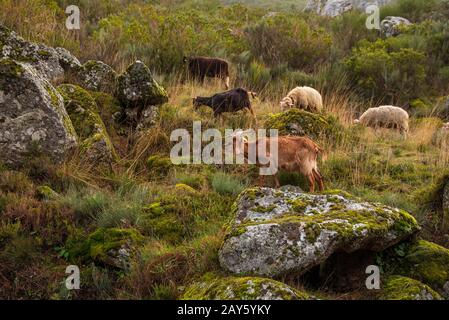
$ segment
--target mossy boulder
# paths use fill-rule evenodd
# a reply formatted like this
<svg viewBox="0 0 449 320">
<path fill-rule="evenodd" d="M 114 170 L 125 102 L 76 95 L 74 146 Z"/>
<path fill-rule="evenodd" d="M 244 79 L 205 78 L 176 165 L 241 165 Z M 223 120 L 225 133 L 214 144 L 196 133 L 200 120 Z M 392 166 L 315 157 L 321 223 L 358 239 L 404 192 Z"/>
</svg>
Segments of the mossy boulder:
<svg viewBox="0 0 449 320">
<path fill-rule="evenodd" d="M 77 73 L 77 77 L 79 82 L 82 87 L 88 90 L 94 91 L 98 91 L 110 93 L 114 93 L 116 88 L 117 74 L 113 68 L 101 61 L 90 60 L 83 65 L 79 67 Z"/>
<path fill-rule="evenodd" d="M 243 191 L 238 198 L 234 206 L 234 218 L 228 227 L 225 239 L 219 253 L 220 264 L 225 269 L 236 274 L 253 274 L 263 276 L 277 276 L 291 272 L 301 274 L 322 263 L 335 252 L 343 252 L 350 253 L 358 250 L 381 251 L 411 236 L 420 229 L 415 219 L 408 212 L 381 204 L 368 202 L 334 192 L 330 195 L 307 194 L 294 187 L 284 187 L 280 189 L 262 188 L 254 188 Z"/>
<path fill-rule="evenodd" d="M 168 102 L 168 95 L 165 89 L 161 85 L 157 83 L 148 67 L 142 61 L 136 61 L 130 65 L 124 73 L 118 77 L 117 97 L 124 108 L 132 108 L 137 107 L 141 108 L 152 105 L 159 105 Z"/>
<path fill-rule="evenodd" d="M 310 300 L 315 298 L 304 292 L 297 290 L 277 281 L 270 279 L 254 277 L 227 277 L 223 278 L 217 277 L 205 276 L 203 280 L 195 283 L 189 286 L 184 293 L 181 299 L 186 300 Z"/>
<path fill-rule="evenodd" d="M 129 269 L 130 258 L 135 251 L 135 247 L 143 242 L 144 238 L 137 230 L 133 229 L 107 228 L 99 228 L 84 239 L 77 237 L 69 238 L 66 244 L 66 249 L 69 254 L 69 258 L 75 261 L 79 260 L 82 262 L 92 261 L 104 265 L 115 267 L 122 269 Z"/>
<path fill-rule="evenodd" d="M 11 165 L 21 165 L 29 159 L 31 150 L 47 155 L 53 162 L 59 162 L 65 159 L 66 153 L 77 145 L 77 137 L 71 121 L 64 107 L 63 98 L 48 81 L 40 77 L 34 68 L 26 64 L 4 57 L 0 62 L 0 160 Z"/>
<path fill-rule="evenodd" d="M 401 274 L 420 281 L 428 285 L 433 289 L 437 291 L 446 298 L 449 298 L 449 249 L 443 247 L 433 243 L 423 240 L 419 240 L 411 245 L 407 250 L 405 255 L 397 267 L 396 271 Z"/>
<path fill-rule="evenodd" d="M 69 84 L 59 85 L 57 89 L 64 99 L 64 104 L 77 133 L 79 140 L 80 149 L 83 155 L 90 164 L 110 164 L 116 156 L 115 151 L 102 120 L 98 113 L 98 109 L 95 101 L 87 91 L 78 86 Z"/>
<path fill-rule="evenodd" d="M 441 300 L 442 298 L 438 293 L 428 286 L 416 280 L 410 278 L 399 276 L 390 276 L 384 281 L 382 288 L 382 293 L 380 299 L 385 300 Z"/>
<path fill-rule="evenodd" d="M 63 78 L 64 74 L 64 70 L 60 63 L 59 56 L 55 49 L 41 44 L 28 41 L 19 36 L 14 32 L 0 24 L 0 58 L 7 57 L 28 65 L 34 67 L 38 75 L 43 78 L 50 81 Z"/>
<path fill-rule="evenodd" d="M 40 186 L 36 188 L 36 196 L 38 199 L 45 200 L 54 200 L 60 197 L 58 196 L 61 196 L 50 187 L 48 186 Z"/>
<path fill-rule="evenodd" d="M 344 128 L 333 115 L 311 113 L 297 108 L 293 108 L 285 112 L 274 114 L 270 114 L 265 122 L 265 127 L 268 129 L 279 129 L 279 135 L 289 135 L 308 136 L 315 139 L 323 135 L 328 137 L 332 137 L 336 142 L 342 139 L 344 132 Z"/>
</svg>

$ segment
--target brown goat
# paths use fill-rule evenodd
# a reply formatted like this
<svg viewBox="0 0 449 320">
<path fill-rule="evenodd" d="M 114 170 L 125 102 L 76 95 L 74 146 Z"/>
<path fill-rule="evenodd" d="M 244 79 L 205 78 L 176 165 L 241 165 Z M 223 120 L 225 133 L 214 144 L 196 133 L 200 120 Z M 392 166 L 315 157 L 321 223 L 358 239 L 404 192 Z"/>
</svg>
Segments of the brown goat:
<svg viewBox="0 0 449 320">
<path fill-rule="evenodd" d="M 266 143 L 266 157 L 271 158 L 270 147 L 271 143 L 277 143 L 278 147 L 278 154 L 277 165 L 279 170 L 284 170 L 290 172 L 299 172 L 308 178 L 310 185 L 310 192 L 315 192 L 315 185 L 317 182 L 320 191 L 324 191 L 324 184 L 323 179 L 317 167 L 317 155 L 323 151 L 317 144 L 307 137 L 287 136 L 281 136 L 277 137 L 261 138 L 253 142 L 249 142 L 245 139 L 243 139 L 243 152 L 245 159 L 248 159 L 248 150 L 255 148 L 254 150 L 258 150 L 258 145 L 261 143 Z M 277 172 L 274 176 L 276 187 L 280 187 L 280 184 Z M 260 167 L 269 166 L 260 164 L 260 157 L 265 155 L 258 155 L 256 165 Z M 260 174 L 259 185 L 263 187 L 264 181 L 264 176 Z M 274 138 L 278 141 L 273 141 Z M 237 154 L 239 151 L 237 147 Z"/>
</svg>

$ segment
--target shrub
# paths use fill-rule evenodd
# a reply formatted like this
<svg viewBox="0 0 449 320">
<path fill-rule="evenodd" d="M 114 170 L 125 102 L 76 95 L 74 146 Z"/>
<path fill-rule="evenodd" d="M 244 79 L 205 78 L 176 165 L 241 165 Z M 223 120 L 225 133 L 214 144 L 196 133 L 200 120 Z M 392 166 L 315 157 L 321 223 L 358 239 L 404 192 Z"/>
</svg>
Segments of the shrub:
<svg viewBox="0 0 449 320">
<path fill-rule="evenodd" d="M 370 97 L 382 98 L 385 101 L 394 101 L 408 99 L 419 96 L 426 88 L 425 82 L 426 74 L 425 69 L 426 63 L 424 54 L 413 49 L 406 48 L 402 48 L 397 51 L 391 51 L 386 41 L 382 40 L 378 40 L 373 43 L 366 41 L 361 41 L 358 47 L 354 49 L 351 55 L 345 62 L 349 73 L 353 79 L 354 84 L 365 96 Z"/>
<path fill-rule="evenodd" d="M 325 62 L 329 57 L 330 49 L 332 42 L 331 36 L 323 29 L 318 28 L 312 29 L 309 23 L 293 14 L 288 14 L 281 13 L 268 17 L 266 17 L 256 25 L 252 26 L 247 29 L 247 41 L 251 47 L 250 49 L 253 56 L 259 58 L 270 67 L 285 62 L 292 68 L 313 71 L 316 64 Z"/>
<path fill-rule="evenodd" d="M 244 189 L 245 185 L 239 180 L 234 177 L 224 173 L 220 172 L 212 175 L 211 180 L 211 185 L 214 190 L 218 193 L 223 195 L 227 194 L 236 195 L 240 193 Z"/>
</svg>

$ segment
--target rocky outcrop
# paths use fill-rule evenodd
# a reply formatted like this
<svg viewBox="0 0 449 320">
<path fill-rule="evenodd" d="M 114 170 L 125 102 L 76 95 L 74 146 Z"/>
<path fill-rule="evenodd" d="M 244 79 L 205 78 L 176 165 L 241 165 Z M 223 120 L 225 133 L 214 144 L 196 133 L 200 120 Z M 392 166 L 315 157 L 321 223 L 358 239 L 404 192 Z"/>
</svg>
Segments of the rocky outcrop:
<svg viewBox="0 0 449 320">
<path fill-rule="evenodd" d="M 114 148 L 111 142 L 104 124 L 99 114 L 95 101 L 87 91 L 75 85 L 64 84 L 57 87 L 64 100 L 64 104 L 72 122 L 78 137 L 81 154 L 90 165 L 110 165 L 115 157 L 115 153 Z"/>
<path fill-rule="evenodd" d="M 150 126 L 154 124 L 158 116 L 158 105 L 162 104 L 168 101 L 168 95 L 164 88 L 157 83 L 148 67 L 142 61 L 136 61 L 127 68 L 126 72 L 118 77 L 117 86 L 117 97 L 124 109 L 124 114 L 127 122 L 134 127 L 140 130 Z"/>
<path fill-rule="evenodd" d="M 369 5 L 375 5 L 382 6 L 387 4 L 391 2 L 391 0 L 309 0 L 306 5 L 305 11 L 309 11 L 314 12 L 320 15 L 333 17 L 338 16 L 344 13 L 353 9 L 365 10 Z"/>
<path fill-rule="evenodd" d="M 187 300 L 311 300 L 315 298 L 304 292 L 299 291 L 280 282 L 265 278 L 251 277 L 227 277 L 225 278 L 213 277 L 208 280 L 206 276 L 202 281 L 197 282 L 189 286 L 183 294 L 182 299 Z"/>
<path fill-rule="evenodd" d="M 381 21 L 381 33 L 387 37 L 398 36 L 401 32 L 401 28 L 405 26 L 409 26 L 412 24 L 409 20 L 402 17 L 391 16 L 387 16 L 384 20 Z"/>
<path fill-rule="evenodd" d="M 383 285 L 381 299 L 384 300 L 442 300 L 442 297 L 430 287 L 416 280 L 410 278 L 399 276 L 391 276 L 386 279 Z"/>
<path fill-rule="evenodd" d="M 226 237 L 219 253 L 220 264 L 225 269 L 235 274 L 248 273 L 264 276 L 277 276 L 291 272 L 301 274 L 320 264 L 335 252 L 340 251 L 349 253 L 359 250 L 381 251 L 395 244 L 417 232 L 419 227 L 415 219 L 405 211 L 380 204 L 365 202 L 343 193 L 317 195 L 304 193 L 297 188 L 289 187 L 279 189 L 263 188 L 247 189 L 239 197 L 235 205 L 235 217 L 228 228 Z"/>
<path fill-rule="evenodd" d="M 164 88 L 157 83 L 148 67 L 142 61 L 136 61 L 127 68 L 126 72 L 119 76 L 117 94 L 119 100 L 124 108 L 142 107 L 162 104 L 168 101 L 168 95 Z"/>
<path fill-rule="evenodd" d="M 0 24 L 0 58 L 4 57 L 8 57 L 14 60 L 33 67 L 41 77 L 51 81 L 57 80 L 64 77 L 64 69 L 60 63 L 65 63 L 59 59 L 64 59 L 58 51 L 45 45 L 32 42 L 25 40 L 14 32 L 5 27 Z"/>
<path fill-rule="evenodd" d="M 100 61 L 94 61 L 92 60 L 87 62 L 83 65 L 78 68 L 76 78 L 77 76 L 77 80 L 82 87 L 88 90 L 95 91 L 99 91 L 109 93 L 114 93 L 116 88 L 116 84 L 117 74 L 113 68 L 106 64 Z"/>
<path fill-rule="evenodd" d="M 0 160 L 13 165 L 22 165 L 29 155 L 30 150 L 38 151 L 47 155 L 55 162 L 62 161 L 68 151 L 77 145 L 76 134 L 71 121 L 65 109 L 61 95 L 57 92 L 47 80 L 41 78 L 34 68 L 25 63 L 17 62 L 8 58 L 2 58 L 0 64 Z"/>
</svg>

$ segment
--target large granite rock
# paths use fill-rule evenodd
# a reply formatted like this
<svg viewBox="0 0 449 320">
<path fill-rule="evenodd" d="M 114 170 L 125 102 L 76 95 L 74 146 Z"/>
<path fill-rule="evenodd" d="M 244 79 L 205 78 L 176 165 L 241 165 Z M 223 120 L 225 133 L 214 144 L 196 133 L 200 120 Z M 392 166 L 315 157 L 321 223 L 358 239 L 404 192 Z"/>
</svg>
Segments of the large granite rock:
<svg viewBox="0 0 449 320">
<path fill-rule="evenodd" d="M 277 276 L 291 272 L 301 274 L 322 263 L 335 252 L 341 251 L 349 253 L 359 250 L 381 251 L 395 244 L 417 232 L 419 227 L 415 219 L 405 211 L 383 205 L 361 201 L 343 193 L 317 195 L 304 193 L 297 188 L 289 187 L 279 189 L 263 188 L 247 189 L 239 197 L 235 205 L 235 216 L 227 231 L 225 239 L 219 253 L 219 259 L 222 267 L 235 274 L 248 273 L 265 276 Z"/>
<path fill-rule="evenodd" d="M 320 15 L 333 17 L 338 16 L 344 13 L 353 9 L 357 9 L 364 10 L 370 5 L 375 5 L 382 6 L 391 2 L 393 0 L 309 0 L 306 5 L 305 11 L 309 11 L 314 12 Z"/>
<path fill-rule="evenodd" d="M 119 100 L 124 108 L 130 108 L 137 107 L 141 108 L 152 105 L 157 105 L 162 104 L 168 101 L 168 95 L 164 88 L 157 83 L 148 67 L 142 61 L 136 61 L 127 68 L 126 72 L 119 76 L 118 81 L 117 96 Z"/>
<path fill-rule="evenodd" d="M 64 77 L 65 72 L 60 59 L 65 59 L 62 55 L 62 51 L 59 52 L 53 48 L 48 47 L 44 45 L 28 41 L 19 36 L 14 32 L 5 27 L 0 24 L 0 58 L 7 57 L 20 62 L 34 67 L 38 74 L 42 77 L 50 81 L 55 81 Z M 66 55 L 68 51 L 63 54 Z"/>
<path fill-rule="evenodd" d="M 0 160 L 12 165 L 20 165 L 24 163 L 30 150 L 38 151 L 47 154 L 55 163 L 63 160 L 68 150 L 76 146 L 76 134 L 71 121 L 64 107 L 62 97 L 47 80 L 41 78 L 36 70 L 28 65 L 8 58 L 2 58 L 0 62 Z"/>
</svg>

